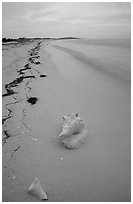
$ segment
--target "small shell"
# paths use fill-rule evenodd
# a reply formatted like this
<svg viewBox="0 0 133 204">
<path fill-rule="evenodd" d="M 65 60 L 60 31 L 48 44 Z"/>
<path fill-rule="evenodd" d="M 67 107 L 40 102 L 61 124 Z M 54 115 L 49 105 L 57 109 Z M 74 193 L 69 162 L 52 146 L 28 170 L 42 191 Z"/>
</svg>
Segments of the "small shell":
<svg viewBox="0 0 133 204">
<path fill-rule="evenodd" d="M 36 196 L 41 200 L 48 200 L 47 196 L 42 187 L 38 178 L 36 177 L 32 183 L 28 190 L 29 193 L 35 196 Z"/>
<path fill-rule="evenodd" d="M 60 139 L 64 146 L 70 149 L 74 149 L 78 147 L 86 141 L 87 135 L 87 130 L 86 130 L 83 122 L 78 115 L 77 113 L 74 117 L 74 114 L 66 116 L 63 117 L 64 122 L 62 131 L 60 135 L 59 136 Z"/>
</svg>

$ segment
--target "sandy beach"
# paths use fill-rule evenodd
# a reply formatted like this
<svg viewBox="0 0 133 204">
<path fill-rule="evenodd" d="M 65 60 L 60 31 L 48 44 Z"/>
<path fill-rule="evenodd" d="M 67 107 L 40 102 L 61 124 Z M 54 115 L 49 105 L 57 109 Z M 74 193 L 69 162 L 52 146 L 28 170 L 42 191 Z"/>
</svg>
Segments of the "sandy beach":
<svg viewBox="0 0 133 204">
<path fill-rule="evenodd" d="M 97 41 L 84 39 L 76 40 L 36 40 L 25 43 L 6 43 L 2 45 L 2 112 L 3 141 L 2 152 L 2 174 L 3 178 L 2 185 L 3 202 L 39 202 L 37 198 L 28 194 L 27 190 L 35 177 L 38 177 L 48 197 L 48 202 L 128 202 L 131 198 L 131 120 L 131 87 L 131 57 L 130 42 L 125 40 L 101 40 Z M 61 131 L 63 123 L 62 117 L 70 113 L 78 113 L 83 120 L 88 133 L 87 141 L 80 147 L 74 150 L 70 150 L 64 147 L 60 142 L 58 137 Z"/>
</svg>

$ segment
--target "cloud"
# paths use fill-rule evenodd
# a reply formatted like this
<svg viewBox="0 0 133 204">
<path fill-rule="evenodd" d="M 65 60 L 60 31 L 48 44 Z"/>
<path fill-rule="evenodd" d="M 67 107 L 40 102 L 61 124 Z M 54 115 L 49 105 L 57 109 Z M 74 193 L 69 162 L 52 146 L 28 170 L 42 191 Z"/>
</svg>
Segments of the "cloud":
<svg viewBox="0 0 133 204">
<path fill-rule="evenodd" d="M 75 9 L 71 8 L 71 5 L 73 4 L 67 3 L 57 3 L 52 5 L 48 8 L 44 8 L 39 10 L 35 10 L 29 11 L 24 15 L 21 18 L 21 19 L 29 21 L 42 21 L 40 22 L 45 21 L 51 21 L 49 22 L 54 21 L 54 22 L 57 21 L 62 21 L 62 22 L 66 20 L 66 19 L 70 19 L 70 17 L 73 18 L 75 17 L 75 13 L 76 13 L 76 17 L 80 16 L 79 15 L 79 12 L 75 11 Z"/>
<path fill-rule="evenodd" d="M 55 7 L 49 7 L 51 8 L 47 8 L 38 10 L 27 11 L 29 12 L 27 13 L 23 16 L 20 18 L 22 19 L 30 21 L 35 20 L 41 20 L 45 17 L 49 17 L 48 16 L 50 17 L 55 15 L 59 12 L 58 11 Z"/>
<path fill-rule="evenodd" d="M 77 4 L 71 3 L 56 3 L 58 4 L 53 4 L 49 7 L 44 9 L 44 8 L 40 10 L 34 10 L 30 11 L 25 15 L 21 19 L 27 20 L 31 22 L 33 21 L 44 22 L 60 22 L 70 24 L 99 24 L 114 23 L 114 24 L 131 22 L 130 21 L 130 8 L 124 4 L 110 3 L 112 4 L 106 3 L 95 4 L 75 3 Z"/>
<path fill-rule="evenodd" d="M 36 3 L 38 4 L 31 3 L 27 4 L 23 2 L 20 7 L 18 2 L 17 5 L 17 12 L 15 12 L 11 15 L 7 12 L 5 7 L 6 15 L 6 20 L 8 21 L 3 21 L 4 28 L 8 27 L 13 28 L 12 31 L 20 33 L 20 30 L 24 32 L 29 34 L 34 33 L 40 35 L 40 33 L 50 33 L 54 36 L 54 33 L 64 33 L 64 30 L 71 33 L 75 32 L 84 34 L 85 31 L 87 37 L 90 31 L 89 28 L 96 27 L 99 29 L 101 25 L 101 32 L 106 32 L 106 26 L 108 30 L 109 26 L 110 26 L 112 30 L 123 26 L 123 30 L 126 25 L 130 27 L 131 13 L 130 8 L 130 4 L 124 3 L 105 3 L 77 2 L 57 2 L 53 3 Z M 12 7 L 11 3 L 8 7 Z M 14 29 L 16 25 L 16 30 Z M 20 8 L 20 13 L 19 11 Z"/>
</svg>

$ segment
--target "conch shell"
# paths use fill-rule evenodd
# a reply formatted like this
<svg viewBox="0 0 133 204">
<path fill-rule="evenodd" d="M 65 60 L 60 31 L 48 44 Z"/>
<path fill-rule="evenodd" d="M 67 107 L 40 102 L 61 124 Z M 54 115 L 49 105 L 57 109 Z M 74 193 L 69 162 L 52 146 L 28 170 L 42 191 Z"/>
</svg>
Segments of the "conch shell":
<svg viewBox="0 0 133 204">
<path fill-rule="evenodd" d="M 47 196 L 42 187 L 38 178 L 36 177 L 32 183 L 28 190 L 29 193 L 37 197 L 41 200 L 48 200 Z"/>
<path fill-rule="evenodd" d="M 86 140 L 87 136 L 87 130 L 86 130 L 83 122 L 78 115 L 79 114 L 74 115 L 73 113 L 72 115 L 64 116 L 63 118 L 64 122 L 62 131 L 60 135 L 59 136 L 60 139 L 64 146 L 70 149 L 74 149 L 78 147 L 83 144 Z"/>
</svg>

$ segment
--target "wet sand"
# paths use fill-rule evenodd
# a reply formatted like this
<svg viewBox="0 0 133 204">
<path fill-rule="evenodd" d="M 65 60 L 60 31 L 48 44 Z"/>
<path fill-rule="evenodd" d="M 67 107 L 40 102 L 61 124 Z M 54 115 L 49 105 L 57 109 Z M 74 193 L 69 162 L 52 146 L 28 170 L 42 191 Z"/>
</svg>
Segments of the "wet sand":
<svg viewBox="0 0 133 204">
<path fill-rule="evenodd" d="M 130 82 L 130 48 L 127 46 L 110 46 L 88 43 L 83 40 L 62 40 L 58 41 L 43 41 L 39 45 L 37 41 L 24 45 L 13 45 L 3 46 L 3 97 L 2 101 L 3 109 L 3 159 L 3 201 L 18 202 L 35 202 L 40 201 L 27 193 L 27 189 L 37 175 L 40 180 L 42 185 L 48 196 L 49 202 L 65 202 L 70 201 L 81 202 L 85 201 L 92 202 L 115 202 L 130 201 L 130 169 Z M 62 116 L 72 112 L 79 113 L 84 122 L 88 132 L 88 138 L 86 143 L 76 150 L 68 150 L 59 143 L 58 136 L 61 131 L 63 121 Z"/>
</svg>

